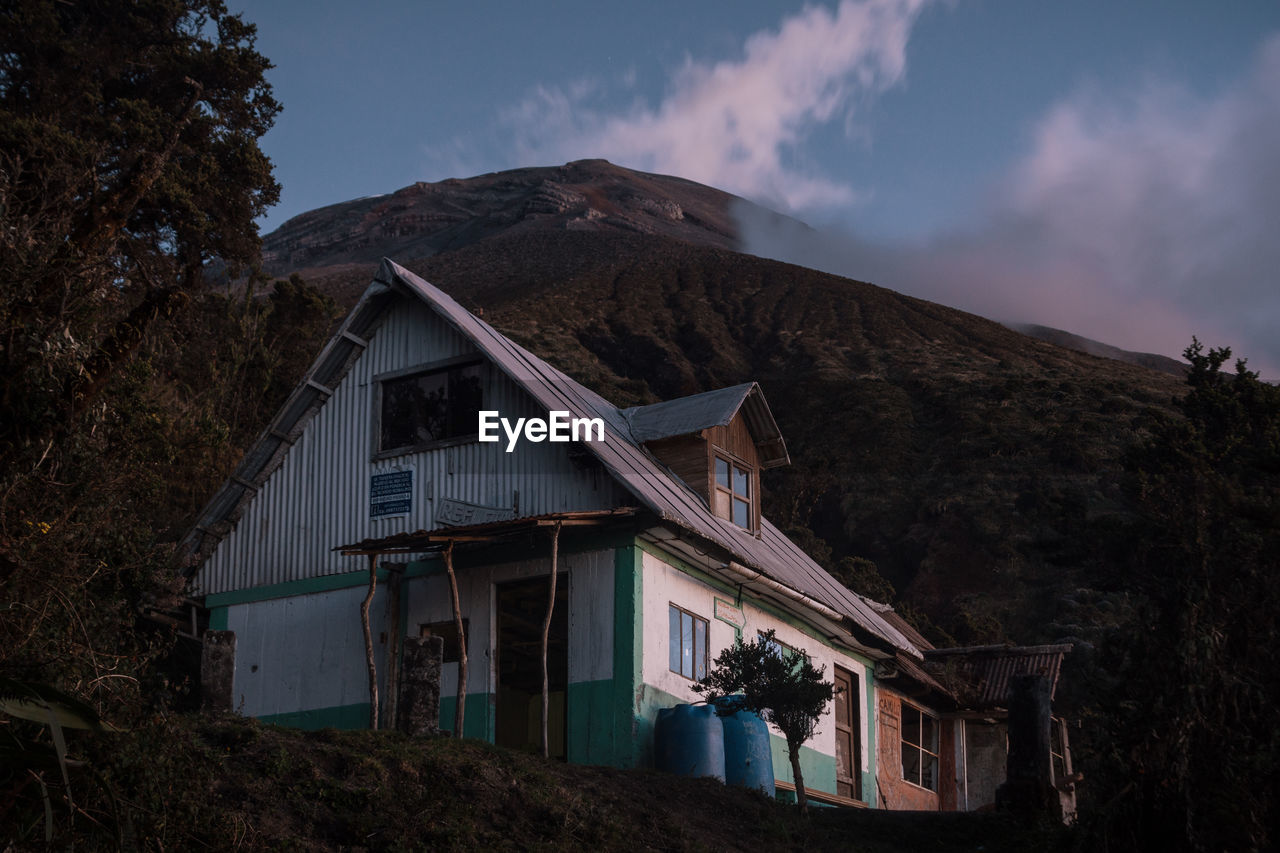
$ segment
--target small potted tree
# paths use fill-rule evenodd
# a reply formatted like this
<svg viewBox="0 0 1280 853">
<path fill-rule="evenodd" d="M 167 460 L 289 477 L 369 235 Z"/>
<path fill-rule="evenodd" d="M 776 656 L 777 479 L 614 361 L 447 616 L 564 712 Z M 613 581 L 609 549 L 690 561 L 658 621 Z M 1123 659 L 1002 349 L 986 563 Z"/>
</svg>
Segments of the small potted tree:
<svg viewBox="0 0 1280 853">
<path fill-rule="evenodd" d="M 693 688 L 711 701 L 733 695 L 732 710 L 744 709 L 756 712 L 767 722 L 777 727 L 784 735 L 795 782 L 798 805 L 802 813 L 807 814 L 807 800 L 799 758 L 800 747 L 814 734 L 824 709 L 834 694 L 834 684 L 824 680 L 825 667 L 815 668 L 802 650 L 793 652 L 784 649 L 776 642 L 773 629 L 760 634 L 753 642 L 745 643 L 740 639 L 716 658 L 714 670 Z"/>
</svg>

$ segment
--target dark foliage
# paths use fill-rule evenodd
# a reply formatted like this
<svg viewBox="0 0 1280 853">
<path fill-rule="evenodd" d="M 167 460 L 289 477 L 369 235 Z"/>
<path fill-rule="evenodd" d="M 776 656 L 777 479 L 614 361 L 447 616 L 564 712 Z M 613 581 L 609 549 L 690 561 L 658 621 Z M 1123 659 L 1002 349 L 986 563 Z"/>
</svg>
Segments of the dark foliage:
<svg viewBox="0 0 1280 853">
<path fill-rule="evenodd" d="M 330 319 L 319 297 L 294 284 L 282 287 L 273 302 L 228 300 L 209 294 L 202 280 L 210 259 L 233 265 L 251 263 L 259 251 L 255 220 L 279 191 L 257 142 L 279 110 L 263 75 L 270 65 L 254 48 L 254 30 L 216 0 L 61 2 L 57 0 L 3 0 L 0 4 L 0 412 L 0 676 L 56 685 L 117 717 L 141 714 L 163 678 L 147 664 L 171 644 L 170 630 L 135 631 L 145 608 L 173 606 L 182 595 L 167 564 L 167 541 L 235 455 L 244 431 L 257 431 L 294 356 L 279 353 L 287 335 L 314 352 L 313 327 Z"/>
<path fill-rule="evenodd" d="M 1222 372 L 1230 350 L 1204 350 L 1197 340 L 1187 349 L 1189 393 L 1178 403 L 1182 416 L 1152 415 L 1149 437 L 1127 458 L 1140 515 L 1125 531 L 1134 571 L 1128 582 L 1139 597 L 1133 624 L 1108 645 L 1095 724 L 1099 730 L 1093 762 L 1103 794 L 1114 798 L 1099 810 L 1096 831 L 1117 850 L 1140 842 L 1149 849 L 1262 850 L 1274 847 L 1280 736 L 1270 716 L 1280 703 L 1280 637 L 1276 615 L 1280 607 L 1280 388 L 1262 382 L 1239 361 L 1235 375 Z"/>
</svg>

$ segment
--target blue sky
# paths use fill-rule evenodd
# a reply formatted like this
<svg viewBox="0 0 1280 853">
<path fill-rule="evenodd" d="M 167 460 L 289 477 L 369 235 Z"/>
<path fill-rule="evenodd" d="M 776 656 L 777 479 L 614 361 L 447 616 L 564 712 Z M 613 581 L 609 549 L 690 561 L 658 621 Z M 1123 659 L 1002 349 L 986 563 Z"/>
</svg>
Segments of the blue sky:
<svg viewBox="0 0 1280 853">
<path fill-rule="evenodd" d="M 305 210 L 411 184 L 591 156 L 698 180 L 793 214 L 821 228 L 819 238 L 765 232 L 747 222 L 748 250 L 824 268 L 1001 319 L 1059 326 L 1122 346 L 1177 355 L 1193 332 L 1210 344 L 1229 344 L 1271 376 L 1280 362 L 1280 242 L 1272 238 L 1280 215 L 1280 8 L 1275 0 L 1079 2 L 1028 0 L 830 0 L 824 3 L 734 2 L 349 3 L 272 1 L 229 4 L 259 26 L 259 49 L 277 65 L 269 77 L 285 110 L 263 143 L 283 186 L 282 202 L 263 222 L 264 232 Z"/>
</svg>

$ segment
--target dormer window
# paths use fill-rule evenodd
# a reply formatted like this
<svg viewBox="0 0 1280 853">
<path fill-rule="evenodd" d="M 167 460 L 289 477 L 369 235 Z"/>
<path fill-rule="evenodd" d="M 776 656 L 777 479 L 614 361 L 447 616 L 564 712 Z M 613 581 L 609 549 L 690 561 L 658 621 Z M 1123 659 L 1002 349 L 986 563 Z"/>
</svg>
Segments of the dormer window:
<svg viewBox="0 0 1280 853">
<path fill-rule="evenodd" d="M 713 512 L 718 516 L 748 530 L 753 529 L 752 494 L 752 470 L 736 461 L 716 453 L 714 457 L 714 481 Z"/>
</svg>

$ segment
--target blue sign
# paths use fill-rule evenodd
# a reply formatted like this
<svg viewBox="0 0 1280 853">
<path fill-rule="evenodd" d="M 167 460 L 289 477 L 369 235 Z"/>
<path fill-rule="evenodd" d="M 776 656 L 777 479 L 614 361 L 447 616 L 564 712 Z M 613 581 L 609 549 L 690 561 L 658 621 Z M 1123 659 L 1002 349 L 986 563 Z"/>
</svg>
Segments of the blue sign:
<svg viewBox="0 0 1280 853">
<path fill-rule="evenodd" d="M 413 471 L 411 469 L 372 474 L 370 482 L 370 518 L 409 514 L 412 508 Z"/>
</svg>

